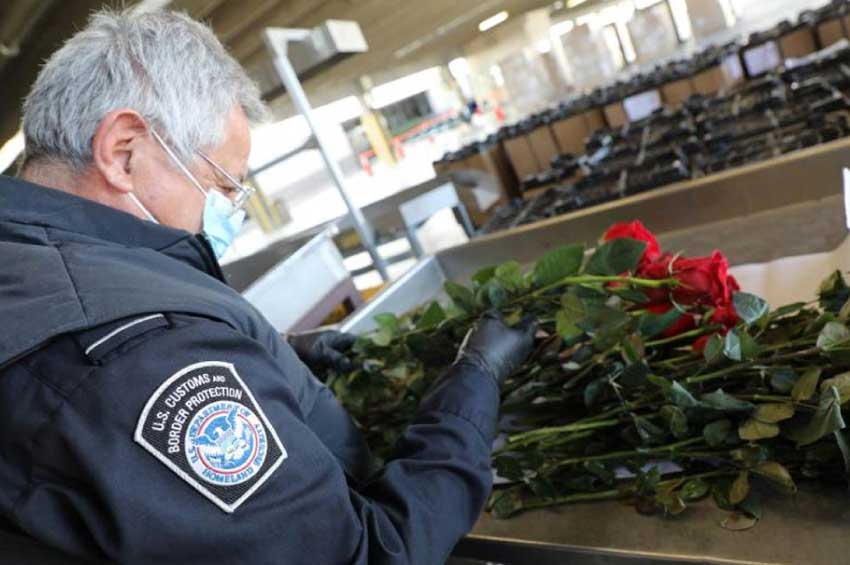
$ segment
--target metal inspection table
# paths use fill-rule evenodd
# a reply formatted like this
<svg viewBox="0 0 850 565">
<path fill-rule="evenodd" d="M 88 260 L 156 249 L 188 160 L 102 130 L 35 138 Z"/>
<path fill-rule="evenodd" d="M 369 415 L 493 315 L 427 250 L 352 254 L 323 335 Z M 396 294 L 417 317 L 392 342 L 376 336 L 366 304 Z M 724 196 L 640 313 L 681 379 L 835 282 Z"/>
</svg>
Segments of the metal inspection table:
<svg viewBox="0 0 850 565">
<path fill-rule="evenodd" d="M 466 281 L 479 268 L 512 259 L 528 264 L 552 247 L 577 242 L 593 243 L 610 223 L 639 218 L 658 234 L 662 248 L 703 256 L 720 247 L 733 265 L 769 261 L 780 257 L 833 250 L 847 235 L 841 168 L 850 161 L 850 142 L 844 140 L 753 166 L 674 186 L 478 239 L 427 258 L 342 324 L 342 330 L 360 333 L 374 329 L 373 315 L 387 311 L 402 313 L 433 298 L 443 299 L 442 286 L 446 280 Z M 678 519 L 641 516 L 618 501 L 590 503 L 527 512 L 511 519 L 497 520 L 485 512 L 471 533 L 456 546 L 455 556 L 515 565 L 567 563 L 579 565 L 625 565 L 637 563 L 675 563 L 823 565 L 850 563 L 850 497 L 846 489 L 803 484 L 795 497 L 776 494 L 765 499 L 763 520 L 750 531 L 730 532 L 717 525 L 726 515 L 707 500 L 694 505 Z"/>
</svg>

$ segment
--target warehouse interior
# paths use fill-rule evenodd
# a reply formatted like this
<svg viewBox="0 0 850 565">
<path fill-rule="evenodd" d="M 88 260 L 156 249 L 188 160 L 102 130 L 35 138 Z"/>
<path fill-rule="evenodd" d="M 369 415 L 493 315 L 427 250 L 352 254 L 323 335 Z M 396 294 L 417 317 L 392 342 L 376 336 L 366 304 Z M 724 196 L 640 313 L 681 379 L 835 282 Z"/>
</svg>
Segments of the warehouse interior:
<svg viewBox="0 0 850 565">
<path fill-rule="evenodd" d="M 14 177 L 26 146 L 21 128 L 22 104 L 44 62 L 99 9 L 180 10 L 207 24 L 260 88 L 272 119 L 252 130 L 247 183 L 255 191 L 246 205 L 247 220 L 221 263 L 229 283 L 282 334 L 332 327 L 351 334 L 396 336 L 423 304 L 439 304 L 441 320 L 463 310 L 450 281 L 473 284 L 476 292 L 490 292 L 478 277 L 490 266 L 513 260 L 525 274 L 548 251 L 573 243 L 593 247 L 611 224 L 640 220 L 671 255 L 706 256 L 721 248 L 741 289 L 767 298 L 771 305 L 817 301 L 817 285 L 834 271 L 848 271 L 850 204 L 850 0 L 430 0 L 426 2 L 375 0 L 0 0 L 0 173 Z M 837 563 L 846 557 L 846 492 L 832 497 L 801 488 L 790 506 L 773 506 L 757 519 L 738 508 L 757 528 L 717 528 L 720 517 L 702 508 L 657 520 L 622 510 L 616 501 L 530 511 L 503 521 L 486 511 L 447 562 L 457 565 L 547 563 Z M 819 528 L 818 539 L 799 540 L 794 510 Z M 305 32 L 275 51 L 272 29 Z M 846 307 L 819 324 L 847 322 Z M 816 410 L 810 394 L 796 408 Z M 295 71 L 286 77 L 280 60 Z M 631 364 L 625 351 L 618 363 Z"/>
</svg>

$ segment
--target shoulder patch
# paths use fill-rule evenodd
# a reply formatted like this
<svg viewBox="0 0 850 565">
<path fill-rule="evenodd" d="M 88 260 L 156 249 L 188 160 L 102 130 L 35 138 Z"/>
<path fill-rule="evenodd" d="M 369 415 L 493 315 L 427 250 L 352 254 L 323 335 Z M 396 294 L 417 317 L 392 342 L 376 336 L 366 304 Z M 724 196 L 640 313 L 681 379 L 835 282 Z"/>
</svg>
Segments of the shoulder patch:
<svg viewBox="0 0 850 565">
<path fill-rule="evenodd" d="M 231 362 L 205 361 L 185 367 L 167 379 L 153 394 L 146 403 L 138 421 L 134 437 L 135 441 L 203 495 L 227 513 L 232 513 L 263 484 L 287 457 L 285 448 L 259 405 Z"/>
</svg>

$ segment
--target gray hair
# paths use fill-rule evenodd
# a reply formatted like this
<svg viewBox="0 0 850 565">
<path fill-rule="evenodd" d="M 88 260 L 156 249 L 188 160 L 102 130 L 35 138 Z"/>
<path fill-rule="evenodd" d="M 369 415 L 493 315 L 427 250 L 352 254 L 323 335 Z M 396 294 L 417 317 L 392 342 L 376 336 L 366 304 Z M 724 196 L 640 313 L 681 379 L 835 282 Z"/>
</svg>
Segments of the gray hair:
<svg viewBox="0 0 850 565">
<path fill-rule="evenodd" d="M 26 162 L 42 158 L 59 161 L 80 171 L 93 161 L 91 141 L 100 122 L 108 112 L 121 108 L 133 108 L 170 141 L 177 155 L 186 163 L 194 162 L 196 150 L 215 147 L 223 142 L 229 111 L 238 104 L 252 123 L 259 123 L 267 117 L 267 110 L 260 98 L 259 90 L 240 65 L 226 51 L 210 28 L 181 13 L 161 11 L 144 13 L 106 11 L 92 14 L 86 28 L 74 35 L 46 62 L 24 103 L 23 120 Z"/>
</svg>

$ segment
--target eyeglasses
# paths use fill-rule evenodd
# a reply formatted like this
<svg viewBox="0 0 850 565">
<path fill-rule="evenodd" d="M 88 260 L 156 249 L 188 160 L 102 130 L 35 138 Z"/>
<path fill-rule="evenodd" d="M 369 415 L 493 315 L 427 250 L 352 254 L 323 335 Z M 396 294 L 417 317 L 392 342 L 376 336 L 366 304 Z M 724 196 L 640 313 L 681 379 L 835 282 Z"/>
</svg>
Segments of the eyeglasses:
<svg viewBox="0 0 850 565">
<path fill-rule="evenodd" d="M 222 167 L 216 163 L 201 151 L 196 150 L 196 153 L 201 157 L 232 185 L 227 190 L 230 192 L 236 192 L 236 196 L 232 201 L 233 206 L 232 213 L 234 213 L 242 208 L 255 191 L 255 189 L 245 185 L 236 179 Z M 208 190 L 216 190 L 211 187 L 205 190 L 193 173 L 186 167 L 167 143 L 162 138 L 155 129 L 151 128 L 151 132 L 155 138 L 178 167 L 202 194 L 207 195 Z"/>
<path fill-rule="evenodd" d="M 241 209 L 244 206 L 255 191 L 255 189 L 240 182 L 236 179 L 222 167 L 216 163 L 201 151 L 195 151 L 200 156 L 220 174 L 231 184 L 230 190 L 236 193 L 236 197 L 232 200 L 234 211 Z"/>
</svg>

